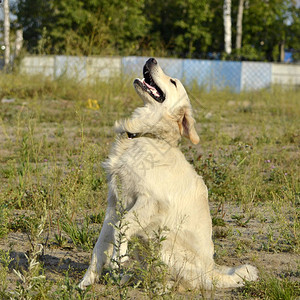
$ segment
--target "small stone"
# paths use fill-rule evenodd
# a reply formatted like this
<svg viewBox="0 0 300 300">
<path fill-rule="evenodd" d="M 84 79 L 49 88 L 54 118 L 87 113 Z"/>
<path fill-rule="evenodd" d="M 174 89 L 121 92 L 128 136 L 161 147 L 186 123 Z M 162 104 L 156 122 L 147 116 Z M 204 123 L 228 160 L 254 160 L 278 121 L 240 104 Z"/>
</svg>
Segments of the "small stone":
<svg viewBox="0 0 300 300">
<path fill-rule="evenodd" d="M 15 102 L 15 98 L 2 98 L 1 103 L 11 103 Z"/>
<path fill-rule="evenodd" d="M 213 115 L 211 112 L 209 112 L 205 115 L 205 119 L 211 119 Z"/>
</svg>

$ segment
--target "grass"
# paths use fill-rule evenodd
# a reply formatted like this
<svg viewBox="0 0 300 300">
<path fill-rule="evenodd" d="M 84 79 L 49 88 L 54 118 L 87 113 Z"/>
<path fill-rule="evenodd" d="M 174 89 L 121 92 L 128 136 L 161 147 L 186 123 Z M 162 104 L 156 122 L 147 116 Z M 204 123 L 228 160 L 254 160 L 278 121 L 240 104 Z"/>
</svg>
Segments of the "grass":
<svg viewBox="0 0 300 300">
<path fill-rule="evenodd" d="M 103 297 L 117 297 L 122 295 L 122 285 L 108 284 L 101 289 L 93 288 L 83 293 L 77 289 L 76 285 L 87 266 L 91 249 L 101 226 L 106 206 L 107 184 L 101 163 L 107 156 L 115 135 L 112 128 L 115 120 L 126 117 L 141 103 L 133 88 L 130 80 L 119 78 L 109 81 L 88 85 L 63 78 L 53 81 L 47 78 L 26 76 L 17 74 L 2 74 L 0 78 L 0 98 L 15 99 L 9 103 L 0 103 L 0 233 L 2 296 L 19 298 L 17 294 L 8 294 L 13 290 L 36 299 L 50 299 L 55 296 L 64 299 L 97 299 Z M 195 147 L 183 139 L 181 147 L 186 156 L 208 185 L 213 217 L 216 258 L 219 263 L 232 258 L 256 261 L 268 275 L 238 291 L 226 293 L 225 297 L 273 299 L 294 299 L 300 296 L 299 282 L 299 270 L 295 270 L 296 256 L 299 252 L 299 206 L 300 202 L 299 175 L 299 145 L 300 91 L 283 89 L 276 87 L 270 90 L 234 94 L 228 91 L 214 91 L 208 92 L 195 87 L 189 90 L 201 143 Z M 153 288 L 164 281 L 161 271 L 152 269 L 155 265 L 162 269 L 156 252 L 148 271 L 140 270 L 140 277 L 147 278 L 136 288 L 126 286 L 126 297 L 136 293 L 152 298 L 159 297 Z M 84 266 L 71 260 L 76 254 L 70 255 L 70 261 L 56 253 L 57 249 L 73 252 L 84 257 Z M 271 268 L 268 259 L 287 256 L 295 262 L 279 268 L 276 264 Z M 183 294 L 173 291 L 168 293 L 168 297 L 200 296 L 201 291 Z M 163 241 L 158 236 L 155 249 L 149 248 L 150 257 Z M 19 245 L 12 239 L 16 235 L 23 236 L 24 242 Z M 48 262 L 49 255 L 59 258 L 52 265 Z M 13 253 L 26 253 L 27 257 L 17 256 Z M 32 278 L 37 278 L 36 282 L 31 282 Z"/>
<path fill-rule="evenodd" d="M 252 283 L 247 283 L 245 287 L 242 290 L 242 295 L 246 298 L 258 298 L 271 300 L 282 299 L 296 299 L 297 296 L 299 296 L 300 284 L 299 282 L 292 282 L 286 279 L 281 280 L 271 276 L 266 276 L 258 282 Z"/>
</svg>

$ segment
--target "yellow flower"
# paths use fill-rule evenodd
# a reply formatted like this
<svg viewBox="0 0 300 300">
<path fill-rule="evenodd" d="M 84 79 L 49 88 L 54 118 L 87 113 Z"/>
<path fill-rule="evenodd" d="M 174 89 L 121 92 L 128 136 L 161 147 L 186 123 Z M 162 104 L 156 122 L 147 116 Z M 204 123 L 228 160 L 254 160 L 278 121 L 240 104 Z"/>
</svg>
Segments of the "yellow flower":
<svg viewBox="0 0 300 300">
<path fill-rule="evenodd" d="M 99 110 L 100 108 L 100 107 L 97 100 L 89 99 L 87 101 L 87 108 L 94 110 Z"/>
</svg>

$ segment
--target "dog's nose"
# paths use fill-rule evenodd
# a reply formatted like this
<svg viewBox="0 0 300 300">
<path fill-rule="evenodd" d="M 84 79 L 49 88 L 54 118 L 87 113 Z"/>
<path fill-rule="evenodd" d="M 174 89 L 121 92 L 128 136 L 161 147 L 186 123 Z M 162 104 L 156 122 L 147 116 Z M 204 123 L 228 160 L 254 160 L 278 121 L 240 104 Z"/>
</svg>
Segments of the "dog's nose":
<svg viewBox="0 0 300 300">
<path fill-rule="evenodd" d="M 150 64 L 157 64 L 157 62 L 155 58 L 149 58 L 147 62 L 145 63 Z"/>
</svg>

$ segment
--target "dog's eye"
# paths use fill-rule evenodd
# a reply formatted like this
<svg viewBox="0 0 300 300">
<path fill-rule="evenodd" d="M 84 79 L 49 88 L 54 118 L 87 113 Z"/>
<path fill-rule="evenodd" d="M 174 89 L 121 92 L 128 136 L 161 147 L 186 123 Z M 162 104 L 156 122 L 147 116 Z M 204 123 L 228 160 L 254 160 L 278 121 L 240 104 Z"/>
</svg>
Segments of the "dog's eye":
<svg viewBox="0 0 300 300">
<path fill-rule="evenodd" d="M 177 86 L 176 81 L 172 79 L 170 79 L 171 83 L 175 85 L 176 88 Z"/>
</svg>

